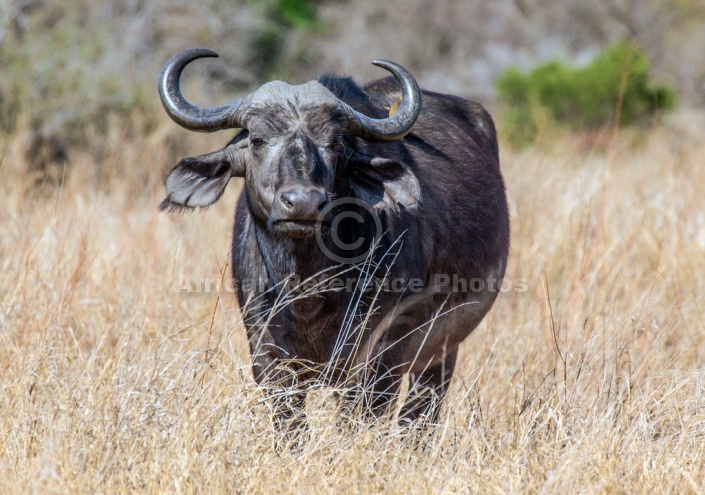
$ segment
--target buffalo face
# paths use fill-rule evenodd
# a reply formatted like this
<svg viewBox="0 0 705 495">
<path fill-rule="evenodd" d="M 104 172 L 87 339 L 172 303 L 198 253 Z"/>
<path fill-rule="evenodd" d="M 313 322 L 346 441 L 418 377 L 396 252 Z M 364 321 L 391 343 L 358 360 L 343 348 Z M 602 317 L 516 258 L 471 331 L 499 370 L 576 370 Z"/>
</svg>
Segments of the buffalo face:
<svg viewBox="0 0 705 495">
<path fill-rule="evenodd" d="M 167 63 L 160 79 L 160 92 L 165 109 L 176 122 L 189 129 L 209 132 L 229 128 L 240 128 L 240 133 L 222 150 L 195 158 L 186 158 L 175 166 L 166 179 L 167 196 L 160 208 L 191 208 L 208 206 L 219 199 L 231 177 L 243 177 L 249 206 L 255 219 L 276 235 L 303 238 L 312 237 L 327 221 L 319 216 L 332 199 L 353 196 L 379 209 L 415 206 L 419 202 L 420 188 L 417 179 L 409 168 L 395 161 L 379 157 L 366 156 L 351 149 L 349 140 L 357 137 L 367 141 L 392 141 L 400 139 L 410 131 L 421 109 L 421 94 L 413 77 L 400 66 L 389 62 L 377 62 L 393 73 L 402 84 L 403 101 L 396 113 L 387 119 L 372 119 L 354 110 L 316 80 L 295 86 L 279 81 L 267 83 L 249 95 L 229 105 L 213 109 L 204 109 L 191 105 L 181 95 L 178 84 L 181 71 L 190 61 L 215 54 L 205 50 L 186 50 Z"/>
<path fill-rule="evenodd" d="M 241 117 L 242 124 L 247 130 L 247 147 L 243 148 L 239 157 L 244 163 L 248 202 L 255 217 L 276 234 L 300 238 L 313 235 L 321 212 L 336 192 L 336 170 L 340 157 L 339 152 L 342 148 L 342 135 L 346 119 L 330 92 L 315 81 L 295 87 L 282 82 L 271 82 L 257 91 Z"/>
</svg>

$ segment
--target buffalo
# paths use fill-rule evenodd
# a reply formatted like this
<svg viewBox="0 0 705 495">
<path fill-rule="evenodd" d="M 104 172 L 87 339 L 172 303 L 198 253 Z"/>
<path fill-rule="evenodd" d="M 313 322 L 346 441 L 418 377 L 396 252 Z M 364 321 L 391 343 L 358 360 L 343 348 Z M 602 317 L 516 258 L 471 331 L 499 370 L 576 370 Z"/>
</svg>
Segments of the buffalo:
<svg viewBox="0 0 705 495">
<path fill-rule="evenodd" d="M 396 63 L 380 60 L 372 62 L 393 75 L 361 85 L 349 78 L 327 74 L 313 81 L 295 85 L 280 81 L 269 82 L 234 103 L 215 108 L 199 108 L 185 100 L 178 85 L 183 69 L 194 60 L 218 55 L 202 48 L 180 52 L 165 64 L 159 79 L 160 98 L 169 117 L 188 130 L 206 132 L 237 128 L 237 135 L 220 151 L 181 160 L 165 177 L 166 198 L 159 208 L 168 210 L 206 207 L 218 200 L 232 177 L 244 178 L 244 188 L 237 201 L 232 242 L 232 272 L 250 345 L 253 375 L 257 383 L 271 392 L 278 421 L 304 420 L 303 403 L 307 389 L 318 384 L 348 387 L 344 395 L 375 416 L 395 411 L 403 377 L 409 375 L 409 392 L 398 413 L 400 421 L 436 423 L 457 359 L 459 345 L 476 328 L 495 301 L 505 271 L 510 235 L 508 210 L 494 122 L 482 105 L 456 96 L 421 90 L 411 73 Z"/>
</svg>

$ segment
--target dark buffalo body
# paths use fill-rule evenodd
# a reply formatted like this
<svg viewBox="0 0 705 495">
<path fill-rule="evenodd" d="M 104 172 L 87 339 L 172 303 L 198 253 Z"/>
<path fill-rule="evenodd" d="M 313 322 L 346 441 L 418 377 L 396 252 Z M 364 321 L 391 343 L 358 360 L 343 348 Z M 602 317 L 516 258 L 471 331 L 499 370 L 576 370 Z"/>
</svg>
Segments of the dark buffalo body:
<svg viewBox="0 0 705 495">
<path fill-rule="evenodd" d="M 413 420 L 422 415 L 433 421 L 454 369 L 458 347 L 487 314 L 499 291 L 509 249 L 509 220 L 494 125 L 490 116 L 479 104 L 454 96 L 419 90 L 410 74 L 394 63 L 379 63 L 395 75 L 360 86 L 350 79 L 331 76 L 297 86 L 272 81 L 231 106 L 209 109 L 193 107 L 178 93 L 178 78 L 184 65 L 211 52 L 189 51 L 176 56 L 165 68 L 160 84 L 164 106 L 177 123 L 194 130 L 243 129 L 222 151 L 180 161 L 166 178 L 167 196 L 162 208 L 203 207 L 219 199 L 230 177 L 245 177 L 245 186 L 237 205 L 232 249 L 234 277 L 239 285 L 238 296 L 250 342 L 254 376 L 258 383 L 304 390 L 311 382 L 358 383 L 371 392 L 369 405 L 374 412 L 385 411 L 397 395 L 403 374 L 411 373 L 413 389 L 401 415 Z"/>
</svg>

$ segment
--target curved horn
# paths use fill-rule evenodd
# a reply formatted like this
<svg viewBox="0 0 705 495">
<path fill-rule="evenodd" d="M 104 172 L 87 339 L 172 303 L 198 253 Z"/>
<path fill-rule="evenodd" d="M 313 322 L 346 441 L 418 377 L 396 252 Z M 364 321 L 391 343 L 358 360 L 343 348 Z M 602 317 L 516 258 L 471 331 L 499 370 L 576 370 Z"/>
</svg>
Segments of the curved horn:
<svg viewBox="0 0 705 495">
<path fill-rule="evenodd" d="M 189 49 L 181 52 L 170 59 L 164 66 L 161 72 L 158 85 L 160 97 L 163 105 L 169 117 L 182 127 L 193 131 L 208 132 L 239 127 L 236 115 L 242 99 L 236 101 L 228 105 L 212 108 L 201 108 L 191 104 L 181 94 L 179 81 L 182 71 L 188 64 L 197 59 L 209 57 L 218 57 L 218 53 L 205 49 Z"/>
<path fill-rule="evenodd" d="M 374 119 L 360 113 L 341 101 L 341 105 L 348 115 L 349 119 L 349 129 L 352 134 L 368 141 L 380 142 L 393 141 L 403 138 L 411 129 L 418 118 L 422 105 L 422 98 L 421 91 L 414 77 L 402 66 L 393 62 L 384 60 L 376 60 L 371 63 L 390 71 L 402 85 L 402 100 L 400 106 L 394 115 L 385 119 Z"/>
</svg>

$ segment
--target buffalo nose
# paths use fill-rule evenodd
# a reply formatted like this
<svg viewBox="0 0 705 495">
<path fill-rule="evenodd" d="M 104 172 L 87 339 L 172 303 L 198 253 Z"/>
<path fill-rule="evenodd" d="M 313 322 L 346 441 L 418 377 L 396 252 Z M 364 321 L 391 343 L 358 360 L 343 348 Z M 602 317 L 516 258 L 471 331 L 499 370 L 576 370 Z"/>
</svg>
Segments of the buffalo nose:
<svg viewBox="0 0 705 495">
<path fill-rule="evenodd" d="M 328 199 L 327 195 L 323 190 L 317 189 L 290 188 L 279 193 L 279 202 L 287 220 L 313 221 L 317 219 L 319 213 L 326 204 Z"/>
</svg>

